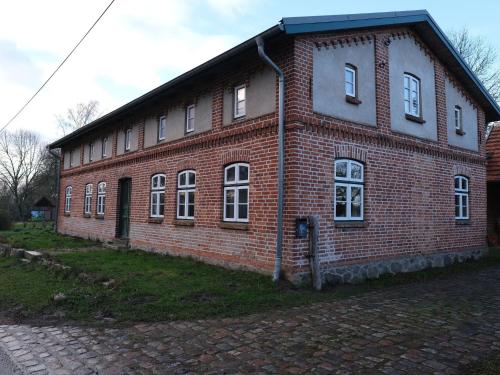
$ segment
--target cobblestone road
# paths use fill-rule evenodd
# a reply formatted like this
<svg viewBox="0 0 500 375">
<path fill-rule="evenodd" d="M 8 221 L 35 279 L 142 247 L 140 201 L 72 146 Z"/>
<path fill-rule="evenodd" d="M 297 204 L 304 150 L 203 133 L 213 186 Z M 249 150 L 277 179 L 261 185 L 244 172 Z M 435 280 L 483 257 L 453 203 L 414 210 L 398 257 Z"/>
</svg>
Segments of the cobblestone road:
<svg viewBox="0 0 500 375">
<path fill-rule="evenodd" d="M 231 319 L 137 325 L 133 327 L 120 329 L 105 329 L 73 327 L 36 327 L 24 325 L 0 325 L 0 345 L 20 367 L 30 374 L 69 374 L 73 375 L 104 374 L 262 373 L 369 374 L 424 374 L 439 373 L 448 374 L 457 373 L 461 366 L 500 349 L 500 269 L 494 268 L 474 273 L 463 274 L 449 279 L 391 288 L 339 301 Z"/>
</svg>

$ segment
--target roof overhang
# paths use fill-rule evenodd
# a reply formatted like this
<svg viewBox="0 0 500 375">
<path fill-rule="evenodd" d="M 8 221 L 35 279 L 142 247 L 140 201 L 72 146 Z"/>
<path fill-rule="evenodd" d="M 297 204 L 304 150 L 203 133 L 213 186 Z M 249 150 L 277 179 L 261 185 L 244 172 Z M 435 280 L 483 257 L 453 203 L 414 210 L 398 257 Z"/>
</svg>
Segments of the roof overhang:
<svg viewBox="0 0 500 375">
<path fill-rule="evenodd" d="M 64 145 L 90 132 L 96 128 L 121 119 L 124 115 L 133 111 L 145 103 L 149 102 L 159 95 L 165 95 L 174 90 L 191 79 L 204 73 L 216 67 L 220 64 L 224 64 L 233 58 L 254 48 L 257 55 L 257 48 L 255 38 L 260 37 L 267 40 L 275 37 L 280 34 L 284 34 L 279 24 L 272 27 L 208 61 L 177 77 L 154 89 L 124 105 L 86 125 L 59 139 L 48 145 L 49 149 L 59 148 Z"/>
<path fill-rule="evenodd" d="M 358 29 L 395 26 L 412 26 L 422 39 L 430 46 L 433 51 L 459 79 L 484 109 L 487 122 L 500 120 L 500 107 L 464 61 L 452 44 L 427 11 L 423 10 L 414 11 L 375 13 L 348 15 L 283 18 L 279 24 L 270 28 L 195 68 L 158 87 L 147 93 L 71 133 L 49 145 L 50 149 L 58 148 L 90 132 L 96 128 L 124 118 L 129 113 L 158 96 L 166 95 L 196 76 L 199 76 L 249 50 L 256 49 L 255 38 L 259 36 L 265 39 L 271 39 L 281 34 L 290 35 L 330 32 Z"/>
</svg>

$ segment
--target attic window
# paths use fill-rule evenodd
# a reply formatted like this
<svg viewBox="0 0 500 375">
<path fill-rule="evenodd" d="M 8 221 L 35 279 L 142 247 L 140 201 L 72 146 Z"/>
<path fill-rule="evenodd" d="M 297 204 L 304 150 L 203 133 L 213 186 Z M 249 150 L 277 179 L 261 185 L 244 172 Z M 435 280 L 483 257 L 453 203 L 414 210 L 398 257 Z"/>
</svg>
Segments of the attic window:
<svg viewBox="0 0 500 375">
<path fill-rule="evenodd" d="M 130 128 L 125 131 L 125 151 L 130 151 L 131 147 L 131 138 L 132 128 L 131 130 Z"/>
<path fill-rule="evenodd" d="M 454 109 L 454 120 L 455 130 L 457 134 L 461 135 L 465 134 L 463 130 L 463 122 L 462 109 L 460 106 L 456 105 Z"/>
</svg>

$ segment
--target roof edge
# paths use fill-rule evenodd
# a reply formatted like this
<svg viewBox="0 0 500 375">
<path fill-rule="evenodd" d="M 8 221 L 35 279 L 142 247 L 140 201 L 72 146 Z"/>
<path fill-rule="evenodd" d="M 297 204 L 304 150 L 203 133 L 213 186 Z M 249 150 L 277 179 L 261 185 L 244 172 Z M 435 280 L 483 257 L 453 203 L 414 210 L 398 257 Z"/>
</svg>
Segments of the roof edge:
<svg viewBox="0 0 500 375">
<path fill-rule="evenodd" d="M 236 55 L 252 47 L 255 43 L 255 38 L 260 37 L 266 39 L 285 32 L 281 24 L 277 24 L 254 36 L 226 51 L 165 83 L 108 113 L 90 123 L 85 125 L 65 136 L 47 145 L 49 149 L 55 149 L 60 147 L 76 138 L 89 132 L 98 126 L 110 121 L 124 112 L 137 106 L 150 99 L 156 95 L 185 81 Z"/>
<path fill-rule="evenodd" d="M 418 23 L 427 23 L 452 55 L 466 75 L 479 90 L 485 101 L 490 105 L 489 118 L 488 122 L 500 119 L 500 107 L 496 101 L 491 95 L 468 65 L 443 31 L 438 25 L 427 10 L 415 10 L 411 11 L 395 12 L 372 13 L 336 16 L 295 17 L 283 18 L 281 22 L 283 28 L 287 34 L 291 35 L 355 29 L 397 25 L 406 25 Z"/>
</svg>

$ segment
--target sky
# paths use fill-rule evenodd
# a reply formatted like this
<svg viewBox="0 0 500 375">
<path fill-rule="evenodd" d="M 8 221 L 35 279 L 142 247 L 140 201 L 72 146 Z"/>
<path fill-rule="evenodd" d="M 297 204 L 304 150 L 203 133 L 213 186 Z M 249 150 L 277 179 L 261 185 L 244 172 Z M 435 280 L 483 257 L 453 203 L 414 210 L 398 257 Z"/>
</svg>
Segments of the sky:
<svg viewBox="0 0 500 375">
<path fill-rule="evenodd" d="M 64 116 L 68 108 L 93 100 L 99 101 L 102 114 L 107 113 L 274 25 L 283 17 L 427 9 L 444 31 L 467 27 L 473 36 L 482 36 L 500 52 L 500 26 L 497 16 L 500 12 L 500 1 L 482 0 L 480 7 L 477 2 L 462 2 L 443 0 L 405 2 L 389 0 L 326 1 L 312 0 L 290 0 L 286 1 L 256 0 L 117 0 L 69 60 L 20 116 L 8 127 L 9 131 L 23 128 L 38 132 L 44 141 L 49 142 L 63 136 L 57 126 L 57 116 Z M 107 6 L 110 0 L 0 0 L 0 128 L 8 121 L 48 77 Z"/>
</svg>

